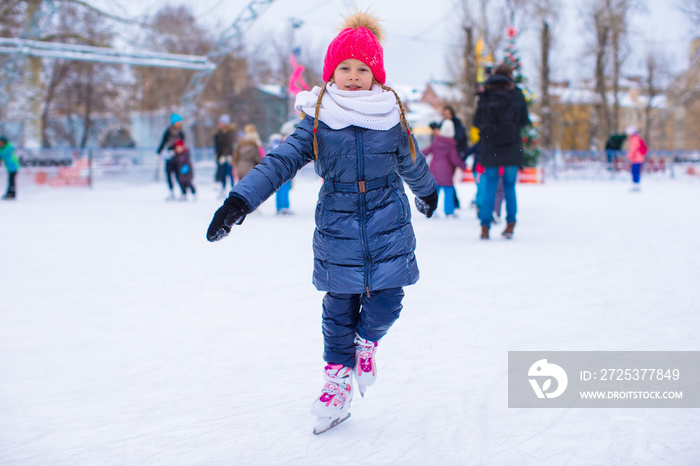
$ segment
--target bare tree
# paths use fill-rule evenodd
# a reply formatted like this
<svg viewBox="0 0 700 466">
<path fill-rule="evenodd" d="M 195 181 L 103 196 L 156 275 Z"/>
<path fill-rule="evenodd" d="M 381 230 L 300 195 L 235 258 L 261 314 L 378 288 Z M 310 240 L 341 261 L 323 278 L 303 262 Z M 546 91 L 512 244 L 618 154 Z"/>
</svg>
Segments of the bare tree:
<svg viewBox="0 0 700 466">
<path fill-rule="evenodd" d="M 598 141 L 605 140 L 610 132 L 618 132 L 620 123 L 620 89 L 622 68 L 631 51 L 627 41 L 628 37 L 628 22 L 631 15 L 634 11 L 643 7 L 641 0 L 595 0 L 590 6 L 586 14 L 592 27 L 595 39 L 594 53 L 595 59 L 595 91 L 599 99 L 594 116 L 594 123 L 591 127 L 591 137 Z M 612 105 L 609 104 L 608 91 L 611 91 Z"/>
<path fill-rule="evenodd" d="M 17 37 L 22 29 L 25 5 L 23 0 L 4 0 L 0 5 L 0 37 Z"/>
<path fill-rule="evenodd" d="M 119 73 L 121 69 L 120 65 L 102 64 L 56 60 L 47 67 L 48 76 L 42 80 L 49 83 L 44 94 L 43 109 L 41 113 L 42 123 L 42 145 L 47 146 L 51 144 L 50 132 L 59 137 L 68 139 L 74 146 L 86 147 L 95 129 L 95 114 L 101 112 L 120 113 L 118 86 L 124 82 Z M 47 32 L 46 37 L 56 41 L 106 47 L 111 45 L 114 34 L 103 16 L 97 11 L 74 2 L 69 2 L 61 5 L 51 30 Z M 57 113 L 65 116 L 74 123 L 74 127 L 68 135 L 63 123 L 52 117 L 54 105 Z"/>
<path fill-rule="evenodd" d="M 665 57 L 660 50 L 651 47 L 647 52 L 645 61 L 646 75 L 644 81 L 645 92 L 647 96 L 647 103 L 645 107 L 645 119 L 644 138 L 648 146 L 651 144 L 652 134 L 651 130 L 655 123 L 653 116 L 654 99 L 663 91 L 663 83 L 668 76 L 665 70 L 667 69 Z M 661 124 L 661 137 L 663 140 L 663 124 Z"/>
<path fill-rule="evenodd" d="M 478 32 L 479 36 L 483 41 L 489 53 L 494 54 L 499 50 L 503 41 L 505 28 L 509 25 L 513 25 L 510 20 L 511 12 L 514 16 L 515 9 L 509 8 L 496 7 L 493 2 L 489 2 L 489 0 L 480 0 L 480 16 L 478 26 Z M 519 5 L 520 0 L 512 0 Z"/>
<path fill-rule="evenodd" d="M 143 47 L 149 49 L 172 53 L 199 55 L 205 55 L 213 47 L 213 39 L 208 31 L 198 24 L 194 14 L 186 6 L 174 7 L 166 6 L 157 11 L 152 20 L 152 28 L 148 31 L 143 39 Z M 135 67 L 134 72 L 137 80 L 136 87 L 138 107 L 142 110 L 153 110 L 167 106 L 176 106 L 180 101 L 193 73 L 188 70 L 179 70 L 145 67 Z"/>
<path fill-rule="evenodd" d="M 68 62 L 64 60 L 55 60 L 48 72 L 49 80 L 45 95 L 41 117 L 42 147 L 51 147 L 52 143 L 48 133 L 51 118 L 53 114 L 53 110 L 52 106 L 58 93 L 59 88 L 63 83 L 68 74 L 70 67 Z"/>
<path fill-rule="evenodd" d="M 464 28 L 465 37 L 464 56 L 464 68 L 461 82 L 462 82 L 463 103 L 465 123 L 467 127 L 471 126 L 476 109 L 477 69 L 475 51 L 475 43 L 473 35 L 473 25 L 465 23 Z"/>
<path fill-rule="evenodd" d="M 677 8 L 683 13 L 689 23 L 691 24 L 697 34 L 698 27 L 700 27 L 700 0 L 678 0 L 677 4 Z"/>
<path fill-rule="evenodd" d="M 540 130 L 542 146 L 546 148 L 551 148 L 553 143 L 552 116 L 552 111 L 550 94 L 551 68 L 551 56 L 553 44 L 552 29 L 552 25 L 557 22 L 559 15 L 559 0 L 539 0 L 533 4 L 533 13 L 540 25 L 539 30 L 540 44 L 539 77 L 540 92 L 539 101 L 539 105 L 541 117 L 541 125 Z"/>
<path fill-rule="evenodd" d="M 595 36 L 595 47 L 594 51 L 595 61 L 595 69 L 594 73 L 595 87 L 595 91 L 599 100 L 595 103 L 594 120 L 590 128 L 591 134 L 591 140 L 596 141 L 605 140 L 611 128 L 611 117 L 607 101 L 606 70 L 606 54 L 609 44 L 610 30 L 608 22 L 608 17 L 605 10 L 605 5 L 597 4 L 592 11 L 592 19 Z"/>
<path fill-rule="evenodd" d="M 608 24 L 610 28 L 610 52 L 612 64 L 612 84 L 613 106 L 611 120 L 611 130 L 615 132 L 619 132 L 620 114 L 620 104 L 619 95 L 621 74 L 621 70 L 624 63 L 629 56 L 631 51 L 626 41 L 628 33 L 628 23 L 629 17 L 633 10 L 638 7 L 636 0 L 605 0 L 607 13 L 609 17 Z"/>
</svg>

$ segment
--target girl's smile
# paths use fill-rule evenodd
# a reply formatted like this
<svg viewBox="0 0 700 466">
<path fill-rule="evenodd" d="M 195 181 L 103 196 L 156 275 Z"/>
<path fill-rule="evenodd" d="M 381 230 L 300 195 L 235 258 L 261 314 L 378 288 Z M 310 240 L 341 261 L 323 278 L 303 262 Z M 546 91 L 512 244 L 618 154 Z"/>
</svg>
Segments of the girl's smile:
<svg viewBox="0 0 700 466">
<path fill-rule="evenodd" d="M 339 90 L 349 91 L 364 90 L 370 90 L 373 82 L 373 76 L 369 67 L 358 59 L 349 59 L 340 63 L 336 68 L 333 75 L 333 80 Z"/>
</svg>

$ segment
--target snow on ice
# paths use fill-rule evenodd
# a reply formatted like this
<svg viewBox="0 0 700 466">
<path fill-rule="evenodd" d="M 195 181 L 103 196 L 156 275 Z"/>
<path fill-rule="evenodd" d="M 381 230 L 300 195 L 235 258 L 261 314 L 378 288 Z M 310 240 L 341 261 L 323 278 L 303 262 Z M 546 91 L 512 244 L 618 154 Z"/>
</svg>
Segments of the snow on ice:
<svg viewBox="0 0 700 466">
<path fill-rule="evenodd" d="M 608 181 L 551 181 L 541 186 L 519 185 L 519 221 L 512 242 L 500 238 L 501 225 L 494 227 L 491 241 L 479 241 L 476 215 L 463 206 L 458 219 L 427 219 L 414 212 L 421 280 L 407 289 L 402 316 L 378 348 L 379 379 L 362 400 L 356 393 L 349 420 L 321 436 L 313 436 L 309 406 L 322 388 L 321 297 L 311 284 L 313 215 L 320 182 L 311 175 L 298 176 L 290 195 L 295 216 L 275 216 L 272 198 L 220 243 L 208 244 L 205 230 L 219 203 L 213 185 L 200 173 L 198 201 L 166 204 L 164 184 L 97 183 L 94 188 L 42 189 L 19 186 L 19 200 L 0 204 L 2 258 L 0 304 L 0 464 L 38 465 L 345 464 L 697 464 L 700 460 L 700 415 L 696 409 L 508 409 L 507 404 L 507 355 L 509 350 L 698 350 L 700 230 L 697 202 L 700 185 L 686 180 L 644 178 L 641 193 L 630 193 L 628 183 Z M 464 206 L 472 199 L 473 185 L 457 186 Z"/>
</svg>

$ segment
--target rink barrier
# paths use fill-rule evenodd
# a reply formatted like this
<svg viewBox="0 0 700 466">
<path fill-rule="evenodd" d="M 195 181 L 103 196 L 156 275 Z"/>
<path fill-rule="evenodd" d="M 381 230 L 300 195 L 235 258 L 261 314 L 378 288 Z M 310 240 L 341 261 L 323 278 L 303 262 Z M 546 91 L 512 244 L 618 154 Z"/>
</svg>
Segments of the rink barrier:
<svg viewBox="0 0 700 466">
<path fill-rule="evenodd" d="M 38 149 L 16 148 L 15 151 L 20 163 L 19 177 L 21 183 L 29 180 L 35 185 L 54 187 L 79 186 L 87 187 L 92 186 L 93 178 L 91 151 L 87 149 L 65 148 Z"/>
<path fill-rule="evenodd" d="M 627 180 L 630 176 L 630 164 L 626 157 L 626 151 L 585 150 L 575 151 L 543 151 L 539 161 L 539 166 L 543 167 L 552 179 L 574 179 Z M 700 150 L 649 150 L 643 168 L 643 173 L 648 176 L 660 177 L 700 179 Z"/>
<path fill-rule="evenodd" d="M 545 171 L 544 167 L 524 167 L 518 171 L 518 177 L 517 179 L 518 183 L 533 184 L 543 184 L 545 180 Z M 464 183 L 474 183 L 474 177 L 473 172 L 470 170 L 462 172 L 460 181 Z"/>
<path fill-rule="evenodd" d="M 23 186 L 60 187 L 78 186 L 91 187 L 96 182 L 125 182 L 133 184 L 143 184 L 165 181 L 165 158 L 156 154 L 155 148 L 81 148 L 39 149 L 15 148 L 21 166 L 18 175 L 18 183 Z M 196 179 L 203 181 L 213 180 L 216 169 L 213 148 L 194 148 L 189 150 L 194 163 Z M 303 168 L 297 176 L 315 176 L 312 163 Z"/>
<path fill-rule="evenodd" d="M 39 149 L 15 148 L 21 167 L 18 176 L 20 183 L 51 187 L 92 186 L 95 180 L 104 181 L 113 180 L 143 183 L 164 181 L 164 159 L 155 154 L 155 148 L 45 148 Z M 629 178 L 629 164 L 621 151 L 612 152 L 602 151 L 543 151 L 537 167 L 527 167 L 519 172 L 518 181 L 522 183 L 543 184 L 546 178 L 555 179 L 572 179 L 625 180 Z M 654 176 L 700 180 L 700 151 L 649 151 L 643 173 Z M 213 148 L 190 148 L 198 177 L 212 177 L 215 169 Z M 474 182 L 471 170 L 461 173 L 460 182 Z"/>
</svg>

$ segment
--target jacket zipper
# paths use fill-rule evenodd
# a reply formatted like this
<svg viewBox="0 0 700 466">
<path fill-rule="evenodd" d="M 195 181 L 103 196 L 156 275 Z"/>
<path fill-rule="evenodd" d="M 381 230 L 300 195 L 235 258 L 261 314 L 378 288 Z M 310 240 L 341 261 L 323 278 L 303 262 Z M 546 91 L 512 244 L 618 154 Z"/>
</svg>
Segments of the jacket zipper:
<svg viewBox="0 0 700 466">
<path fill-rule="evenodd" d="M 362 192 L 358 192 L 358 201 L 360 205 L 360 235 L 365 257 L 365 271 L 364 275 L 365 285 L 365 290 L 368 298 L 370 295 L 370 290 L 369 286 L 370 282 L 370 268 L 371 260 L 367 243 L 367 239 L 365 218 L 366 212 L 365 197 L 366 193 Z M 356 128 L 356 132 L 357 136 L 356 140 L 358 147 L 358 181 L 364 181 L 364 158 L 363 135 L 361 128 Z"/>
</svg>

